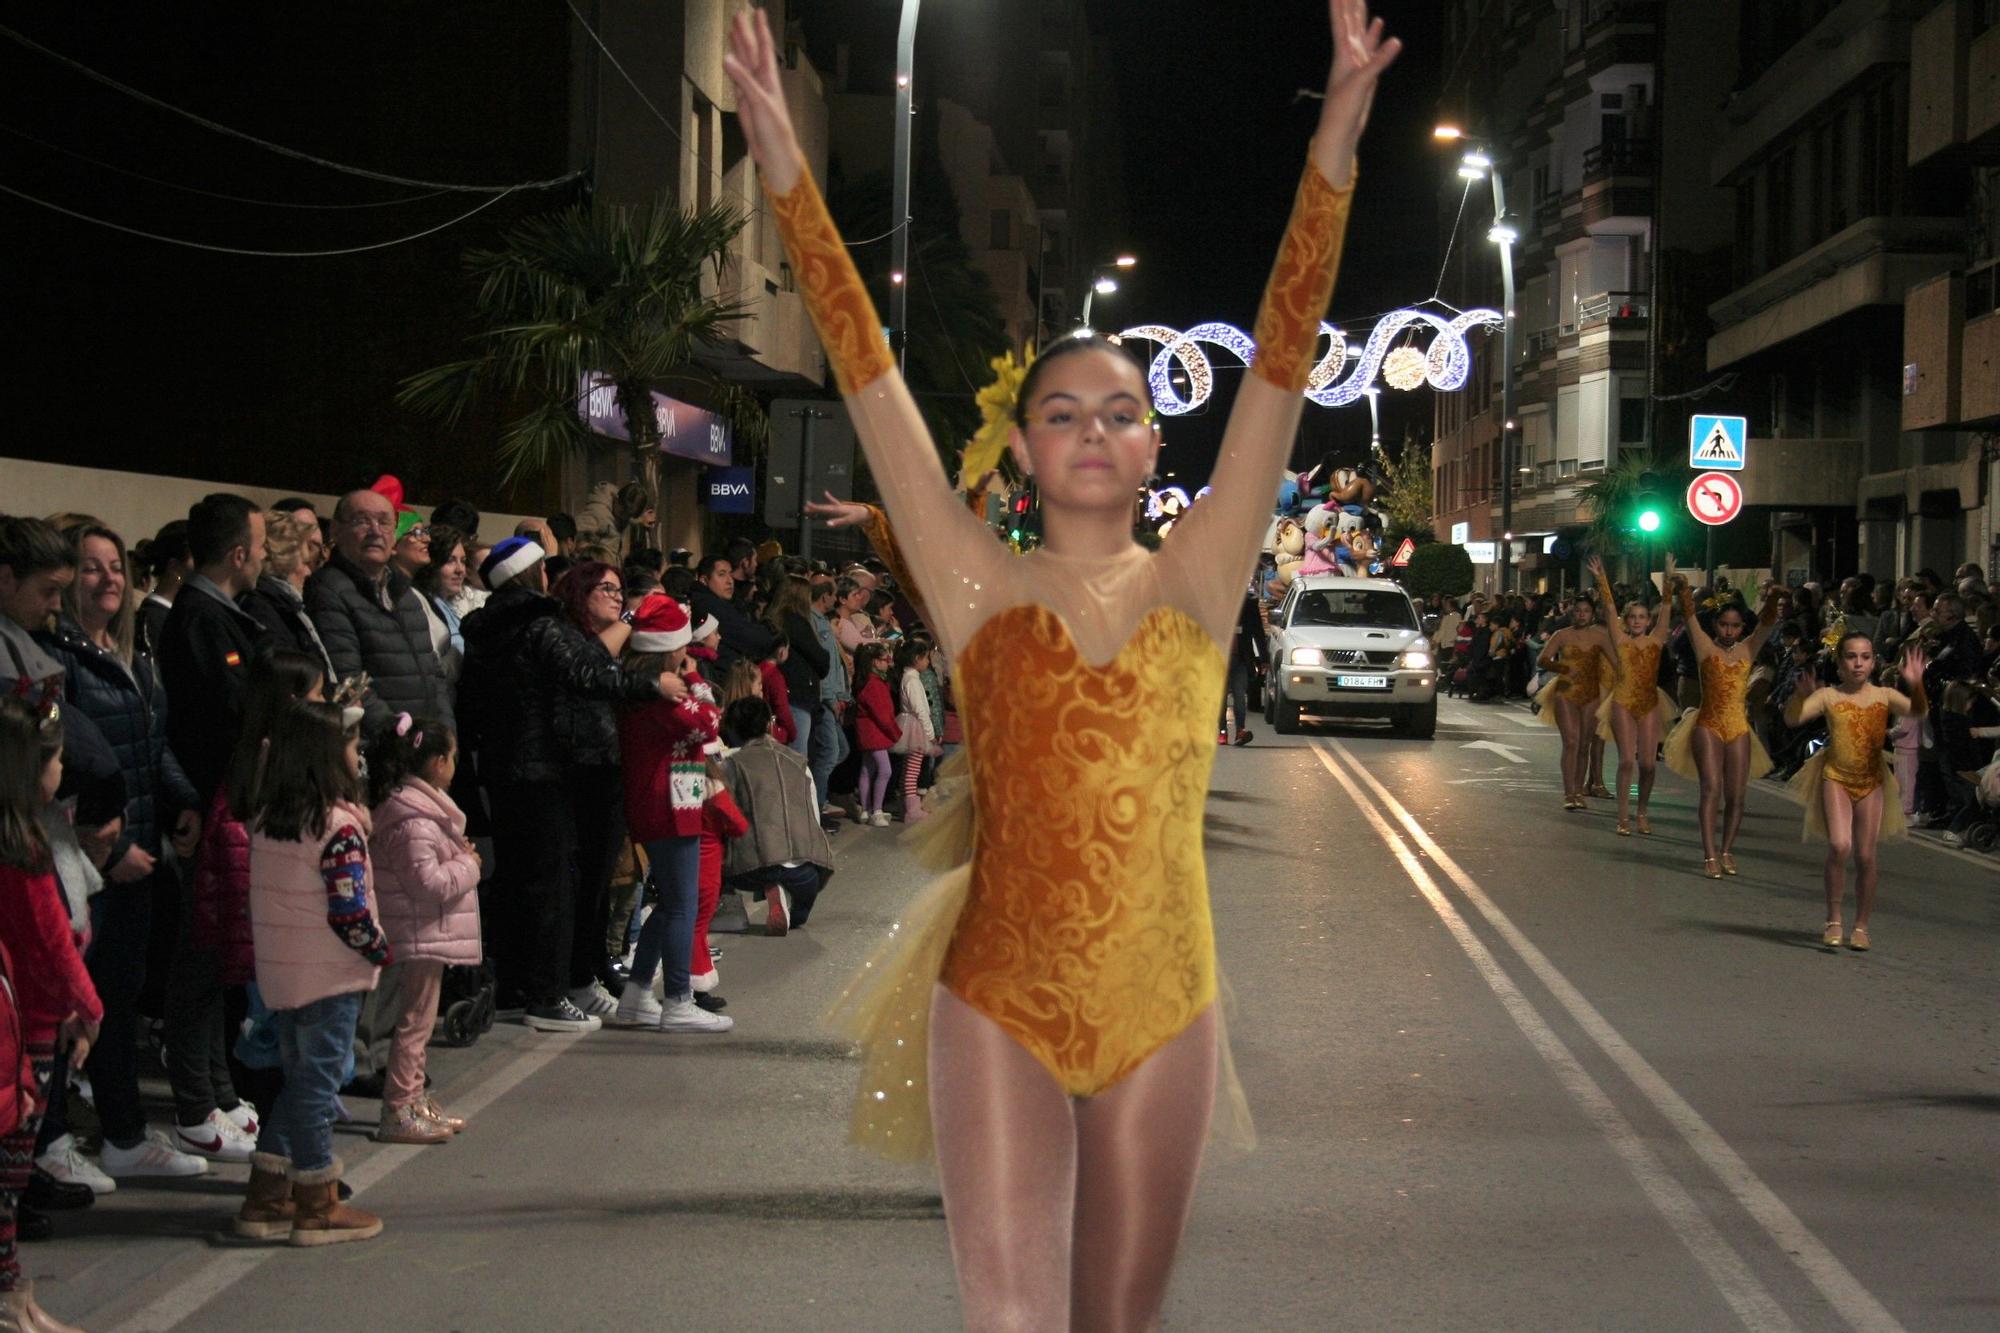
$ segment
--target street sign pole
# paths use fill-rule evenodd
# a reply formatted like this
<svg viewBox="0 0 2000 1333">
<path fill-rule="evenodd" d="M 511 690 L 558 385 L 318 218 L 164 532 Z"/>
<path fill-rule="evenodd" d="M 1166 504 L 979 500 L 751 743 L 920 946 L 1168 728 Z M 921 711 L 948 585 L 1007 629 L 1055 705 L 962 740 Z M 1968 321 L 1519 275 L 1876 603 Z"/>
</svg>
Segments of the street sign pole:
<svg viewBox="0 0 2000 1333">
<path fill-rule="evenodd" d="M 793 410 L 790 416 L 801 420 L 801 444 L 799 466 L 801 505 L 799 555 L 802 560 L 810 562 L 812 555 L 813 531 L 811 519 L 803 514 L 803 506 L 814 498 L 809 493 L 814 476 L 812 465 L 813 426 L 815 420 L 831 418 L 831 412 L 810 408 Z"/>
</svg>

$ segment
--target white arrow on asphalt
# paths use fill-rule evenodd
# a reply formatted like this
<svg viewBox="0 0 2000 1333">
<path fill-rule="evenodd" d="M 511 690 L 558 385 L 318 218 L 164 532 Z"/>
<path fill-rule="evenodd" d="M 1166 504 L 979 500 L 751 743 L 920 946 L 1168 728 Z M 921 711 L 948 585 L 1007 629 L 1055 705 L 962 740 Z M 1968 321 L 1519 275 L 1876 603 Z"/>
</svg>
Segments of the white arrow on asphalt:
<svg viewBox="0 0 2000 1333">
<path fill-rule="evenodd" d="M 1469 749 L 1486 749 L 1501 755 L 1512 763 L 1523 764 L 1528 762 L 1527 757 L 1515 747 L 1502 743 L 1489 740 L 1482 740 L 1463 744 L 1460 748 Z"/>
</svg>

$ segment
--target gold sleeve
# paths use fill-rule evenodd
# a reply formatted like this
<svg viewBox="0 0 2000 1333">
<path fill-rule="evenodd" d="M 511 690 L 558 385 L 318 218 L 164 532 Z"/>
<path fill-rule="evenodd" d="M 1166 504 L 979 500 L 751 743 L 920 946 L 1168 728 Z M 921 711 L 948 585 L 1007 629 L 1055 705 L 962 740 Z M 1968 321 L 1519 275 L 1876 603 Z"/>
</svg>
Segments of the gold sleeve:
<svg viewBox="0 0 2000 1333">
<path fill-rule="evenodd" d="M 1617 619 L 1623 610 L 1617 603 L 1615 592 L 1606 574 L 1600 569 L 1596 576 L 1597 589 L 1601 602 L 1601 612 L 1608 621 Z"/>
<path fill-rule="evenodd" d="M 772 209 L 788 254 L 796 268 L 808 311 L 823 344 L 841 393 L 852 396 L 894 366 L 880 320 L 809 170 L 802 169 L 798 181 L 787 194 L 772 196 Z"/>
<path fill-rule="evenodd" d="M 864 505 L 869 515 L 861 528 L 871 547 L 888 568 L 891 575 L 926 625 L 932 624 L 931 617 L 917 588 L 916 580 L 902 553 L 885 511 L 876 505 Z"/>
<path fill-rule="evenodd" d="M 1697 624 L 1694 603 L 1689 589 L 1686 584 L 1682 582 L 1676 589 L 1677 598 L 1680 612 L 1684 622 L 1692 626 Z"/>
<path fill-rule="evenodd" d="M 1256 374 L 1275 386 L 1298 394 L 1305 389 L 1319 333 L 1332 296 L 1353 197 L 1353 183 L 1336 190 L 1313 163 L 1307 162 L 1288 225 L 1269 279 L 1254 331 L 1257 353 L 1253 368 Z"/>
</svg>

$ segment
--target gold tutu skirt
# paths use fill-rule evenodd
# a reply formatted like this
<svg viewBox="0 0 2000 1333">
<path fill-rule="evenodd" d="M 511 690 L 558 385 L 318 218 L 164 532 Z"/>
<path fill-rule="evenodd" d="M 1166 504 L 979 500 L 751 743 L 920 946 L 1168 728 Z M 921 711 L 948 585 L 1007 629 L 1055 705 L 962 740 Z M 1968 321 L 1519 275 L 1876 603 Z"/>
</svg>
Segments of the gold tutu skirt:
<svg viewBox="0 0 2000 1333">
<path fill-rule="evenodd" d="M 1603 695 L 1597 707 L 1596 731 L 1599 738 L 1608 743 L 1615 743 L 1615 733 L 1611 723 L 1612 710 L 1616 701 L 1616 692 L 1609 692 Z M 1673 696 L 1663 689 L 1659 689 L 1656 707 L 1665 710 L 1664 718 L 1671 719 L 1679 715 L 1679 706 Z"/>
<path fill-rule="evenodd" d="M 1698 725 L 1699 709 L 1689 709 L 1665 738 L 1662 762 L 1672 771 L 1689 780 L 1698 782 L 1700 777 L 1693 751 L 1694 732 Z M 1751 741 L 1748 776 L 1752 780 L 1766 776 L 1774 767 L 1772 760 L 1753 728 L 1747 732 Z"/>
<path fill-rule="evenodd" d="M 1823 794 L 1825 771 L 1831 750 L 1823 748 L 1808 760 L 1788 783 L 1789 792 L 1805 806 L 1801 841 L 1828 840 Z M 1883 797 L 1883 812 L 1878 842 L 1905 837 L 1909 829 L 1903 809 L 1899 786 L 1890 757 L 1885 751 L 1878 759 L 1878 778 Z"/>
<path fill-rule="evenodd" d="M 828 1030 L 859 1045 L 862 1069 L 850 1122 L 849 1139 L 893 1161 L 921 1162 L 934 1157 L 927 1076 L 931 1006 L 949 946 L 970 895 L 974 813 L 964 749 L 940 766 L 927 817 L 901 837 L 924 866 L 943 873 L 920 890 L 824 1017 Z M 1255 1131 L 1227 1038 L 1227 1017 L 1235 1006 L 1226 981 L 1218 974 L 1218 1077 L 1210 1137 L 1224 1146 L 1247 1150 L 1255 1147 Z"/>
</svg>

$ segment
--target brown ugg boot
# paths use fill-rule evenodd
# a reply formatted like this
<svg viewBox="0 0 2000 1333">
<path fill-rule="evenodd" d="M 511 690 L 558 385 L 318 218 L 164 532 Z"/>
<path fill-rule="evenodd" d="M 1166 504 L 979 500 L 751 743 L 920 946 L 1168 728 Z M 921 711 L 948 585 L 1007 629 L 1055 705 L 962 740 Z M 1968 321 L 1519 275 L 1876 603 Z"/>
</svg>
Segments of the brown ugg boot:
<svg viewBox="0 0 2000 1333">
<path fill-rule="evenodd" d="M 289 1235 L 293 1227 L 295 1212 L 288 1175 L 290 1164 L 287 1159 L 271 1154 L 253 1152 L 251 1156 L 251 1174 L 245 1199 L 234 1222 L 234 1231 L 237 1236 L 255 1239 L 283 1239 Z"/>
<path fill-rule="evenodd" d="M 291 1172 L 291 1197 L 296 1209 L 290 1240 L 293 1246 L 315 1246 L 371 1239 L 383 1230 L 382 1221 L 374 1215 L 341 1203 L 338 1197 L 338 1185 L 343 1169 L 337 1159 L 324 1169 Z"/>
</svg>

